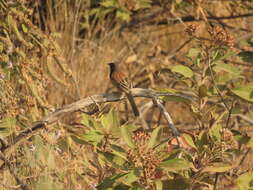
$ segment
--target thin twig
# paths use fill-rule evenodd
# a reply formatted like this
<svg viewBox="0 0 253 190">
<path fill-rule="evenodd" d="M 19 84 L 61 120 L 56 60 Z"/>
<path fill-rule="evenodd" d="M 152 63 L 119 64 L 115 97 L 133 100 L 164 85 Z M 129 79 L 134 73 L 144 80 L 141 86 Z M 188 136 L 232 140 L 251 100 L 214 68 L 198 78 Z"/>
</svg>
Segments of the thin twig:
<svg viewBox="0 0 253 190">
<path fill-rule="evenodd" d="M 253 120 L 241 114 L 235 114 L 235 116 L 236 116 L 251 124 L 253 124 Z"/>
<path fill-rule="evenodd" d="M 217 171 L 215 175 L 215 180 L 213 190 L 216 190 L 218 182 L 219 174 Z"/>
<path fill-rule="evenodd" d="M 171 117 L 163 105 L 160 99 L 155 97 L 153 99 L 155 105 L 157 105 L 160 110 L 163 114 L 168 123 L 168 127 L 172 130 L 172 134 L 177 137 L 178 136 L 181 134 L 179 132 L 174 125 L 174 123 Z"/>
</svg>

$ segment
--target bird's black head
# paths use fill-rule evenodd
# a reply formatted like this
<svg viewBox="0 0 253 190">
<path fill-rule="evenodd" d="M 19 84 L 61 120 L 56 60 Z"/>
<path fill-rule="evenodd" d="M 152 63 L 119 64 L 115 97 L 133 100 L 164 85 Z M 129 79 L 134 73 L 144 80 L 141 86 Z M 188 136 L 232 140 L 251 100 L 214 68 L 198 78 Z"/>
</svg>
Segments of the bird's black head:
<svg viewBox="0 0 253 190">
<path fill-rule="evenodd" d="M 110 68 L 110 74 L 116 70 L 116 64 L 112 62 L 110 63 L 108 63 L 108 64 Z"/>
</svg>

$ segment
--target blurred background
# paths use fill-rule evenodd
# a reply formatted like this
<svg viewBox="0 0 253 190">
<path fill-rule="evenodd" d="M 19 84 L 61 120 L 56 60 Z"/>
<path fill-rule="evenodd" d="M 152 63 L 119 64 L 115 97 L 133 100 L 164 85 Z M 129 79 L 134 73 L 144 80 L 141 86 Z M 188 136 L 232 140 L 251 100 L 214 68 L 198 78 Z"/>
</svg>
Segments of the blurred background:
<svg viewBox="0 0 253 190">
<path fill-rule="evenodd" d="M 130 77 L 136 87 L 149 88 L 167 92 L 184 92 L 201 99 L 197 109 L 205 111 L 214 105 L 226 101 L 228 108 L 236 107 L 239 115 L 234 117 L 229 126 L 249 135 L 252 131 L 252 94 L 247 90 L 242 92 L 236 88 L 240 84 L 252 84 L 253 18 L 253 0 L 57 0 L 38 0 L 34 1 L 24 0 L 0 0 L 0 119 L 1 137 L 3 142 L 10 143 L 19 132 L 62 106 L 92 95 L 115 91 L 109 80 L 109 69 L 106 63 L 117 61 Z M 94 155 L 89 155 L 93 150 L 92 146 L 75 144 L 70 134 L 84 130 L 78 125 L 72 125 L 80 122 L 82 114 L 76 113 L 67 116 L 62 120 L 44 130 L 25 143 L 23 147 L 16 147 L 8 157 L 13 166 L 18 169 L 17 174 L 32 189 L 93 189 L 107 175 L 96 173 L 90 161 Z M 210 124 L 213 115 L 220 114 L 221 106 L 215 114 L 208 112 L 204 116 L 194 111 L 196 105 L 189 105 L 179 101 L 171 100 L 166 105 L 174 122 L 180 130 L 187 130 L 191 135 L 195 135 L 195 129 Z M 216 78 L 217 85 L 223 86 L 217 96 L 213 97 L 207 105 L 201 96 L 202 92 L 218 90 L 213 87 L 205 56 L 217 47 L 222 47 L 224 51 L 224 63 L 230 63 L 240 70 L 240 77 L 232 78 Z M 12 173 L 5 169 L 1 175 L 1 189 L 18 189 Z M 145 117 L 150 125 L 166 124 L 157 109 L 152 109 Z M 118 108 L 122 114 L 125 110 L 124 103 L 114 103 L 106 105 L 101 114 L 107 113 L 111 107 Z M 252 171 L 252 166 L 249 151 L 246 156 L 246 160 L 240 169 Z M 233 186 L 233 180 L 226 179 L 219 189 L 225 189 L 229 186 Z M 148 101 L 141 98 L 136 98 L 137 103 L 140 107 Z M 176 70 L 177 65 L 182 65 L 191 69 Z M 230 58 L 227 52 L 233 52 L 239 56 Z M 253 87 L 246 88 L 252 93 Z M 219 77 L 224 75 L 220 73 Z"/>
</svg>

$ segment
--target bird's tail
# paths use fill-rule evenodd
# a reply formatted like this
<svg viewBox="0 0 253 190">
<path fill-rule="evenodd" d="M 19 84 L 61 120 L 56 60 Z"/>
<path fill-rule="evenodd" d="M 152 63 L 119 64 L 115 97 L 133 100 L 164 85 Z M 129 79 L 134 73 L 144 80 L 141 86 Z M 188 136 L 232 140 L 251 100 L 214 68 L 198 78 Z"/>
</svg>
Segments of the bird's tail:
<svg viewBox="0 0 253 190">
<path fill-rule="evenodd" d="M 139 111 L 133 97 L 131 93 L 126 93 L 126 96 L 131 106 L 133 112 L 135 116 L 135 117 L 139 117 L 140 115 Z"/>
</svg>

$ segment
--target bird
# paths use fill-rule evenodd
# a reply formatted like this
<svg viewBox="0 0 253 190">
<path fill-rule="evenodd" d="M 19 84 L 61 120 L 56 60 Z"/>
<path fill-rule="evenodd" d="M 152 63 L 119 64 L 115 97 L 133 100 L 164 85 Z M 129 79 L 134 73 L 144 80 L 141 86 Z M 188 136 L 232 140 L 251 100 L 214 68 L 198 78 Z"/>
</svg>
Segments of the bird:
<svg viewBox="0 0 253 190">
<path fill-rule="evenodd" d="M 140 115 L 140 114 L 135 102 L 130 90 L 131 90 L 132 86 L 132 84 L 131 82 L 124 72 L 120 70 L 117 64 L 112 62 L 108 64 L 110 68 L 110 79 L 113 85 L 121 92 L 125 93 L 126 96 L 132 108 L 133 114 L 134 112 L 135 117 L 139 117 Z"/>
</svg>

